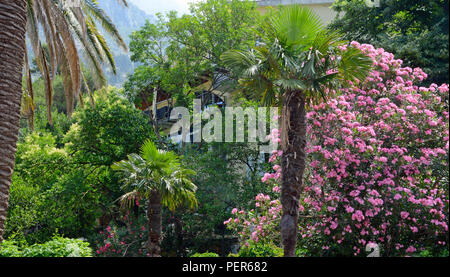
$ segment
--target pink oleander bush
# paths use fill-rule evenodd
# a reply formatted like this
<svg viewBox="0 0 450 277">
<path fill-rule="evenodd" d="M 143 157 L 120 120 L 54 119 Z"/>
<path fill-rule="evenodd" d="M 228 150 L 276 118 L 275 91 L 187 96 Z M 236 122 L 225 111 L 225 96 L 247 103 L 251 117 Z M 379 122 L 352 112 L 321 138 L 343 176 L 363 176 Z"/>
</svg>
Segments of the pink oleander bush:
<svg viewBox="0 0 450 277">
<path fill-rule="evenodd" d="M 447 84 L 422 87 L 417 85 L 428 76 L 419 68 L 402 67 L 402 61 L 382 49 L 376 49 L 371 45 L 352 42 L 352 46 L 360 49 L 373 59 L 373 69 L 365 82 L 352 84 L 338 93 L 336 97 L 324 103 L 312 107 L 307 115 L 308 127 L 308 169 L 305 174 L 305 186 L 301 201 L 299 227 L 299 246 L 313 255 L 341 255 L 367 256 L 366 245 L 377 243 L 383 256 L 412 256 L 426 250 L 436 255 L 448 248 L 449 173 L 448 168 L 449 138 L 449 115 L 448 111 L 449 89 Z M 256 204 L 264 200 L 264 205 L 260 204 L 260 211 L 238 212 L 226 223 L 230 228 L 240 232 L 242 243 L 278 239 L 279 233 L 267 233 L 272 230 L 277 230 L 280 216 L 280 202 L 259 194 Z M 266 173 L 261 181 L 274 184 L 274 191 L 278 191 L 277 181 L 282 173 L 280 167 L 275 164 L 273 173 Z M 278 139 L 279 130 L 273 130 L 271 139 Z M 280 153 L 275 151 L 271 161 L 276 162 Z"/>
<path fill-rule="evenodd" d="M 97 247 L 95 250 L 95 255 L 99 257 L 143 257 L 148 256 L 146 248 L 147 235 L 146 220 L 145 218 L 134 218 L 127 212 L 121 219 L 121 224 L 111 224 L 102 231 L 99 232 L 97 240 Z"/>
<path fill-rule="evenodd" d="M 232 211 L 233 217 L 223 223 L 231 228 L 238 228 L 238 234 L 243 238 L 249 238 L 250 240 L 244 242 L 244 246 L 248 246 L 251 241 L 258 243 L 268 244 L 269 243 L 276 243 L 280 241 L 278 226 L 281 209 L 280 200 L 271 200 L 270 195 L 257 194 L 255 201 L 255 208 L 249 211 L 239 210 L 235 208 Z"/>
</svg>

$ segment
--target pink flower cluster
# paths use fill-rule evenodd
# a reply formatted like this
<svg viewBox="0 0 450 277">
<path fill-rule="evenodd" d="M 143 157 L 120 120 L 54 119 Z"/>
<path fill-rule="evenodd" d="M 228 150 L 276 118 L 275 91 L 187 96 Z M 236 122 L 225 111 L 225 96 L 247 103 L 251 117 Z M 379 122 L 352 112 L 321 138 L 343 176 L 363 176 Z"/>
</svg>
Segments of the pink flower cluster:
<svg viewBox="0 0 450 277">
<path fill-rule="evenodd" d="M 448 154 L 449 144 L 448 85 L 419 87 L 415 84 L 428 77 L 420 68 L 401 67 L 403 61 L 394 59 L 393 55 L 370 45 L 352 42 L 352 46 L 359 48 L 373 60 L 374 68 L 365 82 L 343 89 L 337 98 L 313 107 L 308 116 L 310 175 L 302 201 L 308 214 L 321 215 L 320 220 L 309 220 L 301 229 L 302 235 L 323 234 L 328 243 L 351 247 L 355 255 L 364 254 L 365 245 L 370 241 L 383 245 L 383 251 L 390 254 L 395 244 L 399 242 L 398 254 L 413 253 L 419 248 L 432 244 L 441 244 L 448 239 Z"/>
<path fill-rule="evenodd" d="M 272 200 L 269 195 L 259 194 L 255 197 L 255 204 L 256 208 L 249 211 L 234 209 L 232 211 L 233 217 L 224 222 L 227 227 L 236 231 L 240 236 L 242 242 L 248 246 L 249 241 L 262 243 L 267 242 L 276 242 L 280 240 L 277 234 L 279 234 L 278 228 L 281 212 L 281 206 L 279 200 Z"/>
<path fill-rule="evenodd" d="M 138 256 L 145 256 L 147 255 L 145 247 L 146 235 L 146 228 L 129 215 L 129 210 L 121 219 L 122 224 L 126 225 L 126 227 L 120 227 L 112 225 L 106 227 L 105 231 L 99 231 L 100 237 L 97 246 L 96 252 L 97 256 L 108 257 Z"/>
<path fill-rule="evenodd" d="M 421 87 L 417 84 L 428 77 L 420 68 L 402 67 L 402 61 L 394 59 L 392 54 L 367 44 L 352 42 L 352 46 L 360 49 L 373 59 L 373 70 L 365 81 L 340 90 L 336 97 L 327 102 L 312 106 L 307 116 L 308 126 L 308 169 L 305 181 L 306 186 L 301 200 L 300 211 L 304 216 L 300 223 L 300 243 L 320 237 L 323 244 L 320 249 L 330 251 L 332 245 L 341 249 L 341 253 L 351 252 L 355 255 L 366 255 L 365 246 L 369 243 L 381 244 L 381 251 L 387 255 L 409 255 L 426 247 L 448 245 L 448 211 L 449 198 L 448 191 L 449 115 L 448 111 L 449 89 L 447 84 Z M 276 166 L 273 173 L 266 173 L 261 181 L 276 183 L 282 174 L 280 166 Z M 275 151 L 270 161 L 275 162 L 282 153 Z M 272 132 L 274 140 L 279 132 Z"/>
</svg>

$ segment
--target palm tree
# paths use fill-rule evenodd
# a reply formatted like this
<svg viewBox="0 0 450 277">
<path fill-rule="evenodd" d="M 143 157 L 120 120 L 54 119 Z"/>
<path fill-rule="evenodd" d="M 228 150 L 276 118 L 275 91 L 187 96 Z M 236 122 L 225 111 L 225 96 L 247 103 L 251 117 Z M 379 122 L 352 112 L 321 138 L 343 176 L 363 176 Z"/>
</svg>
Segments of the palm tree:
<svg viewBox="0 0 450 277">
<path fill-rule="evenodd" d="M 26 14 L 26 0 L 2 0 L 0 3 L 0 101 L 0 245 L 3 239 L 4 225 L 8 206 L 9 192 L 15 159 L 16 143 L 18 138 L 22 84 L 22 70 L 25 52 L 25 28 L 27 19 Z"/>
<path fill-rule="evenodd" d="M 29 37 L 35 57 L 46 84 L 46 94 L 49 120 L 51 123 L 51 115 L 50 110 L 52 95 L 51 79 L 58 67 L 63 75 L 69 114 L 73 109 L 74 97 L 78 95 L 81 87 L 80 83 L 83 78 L 80 68 L 80 60 L 75 43 L 75 38 L 80 42 L 82 50 L 85 54 L 87 62 L 92 64 L 91 68 L 97 72 L 96 76 L 102 79 L 100 62 L 107 60 L 115 71 L 114 61 L 105 40 L 96 27 L 95 22 L 100 22 L 104 30 L 113 36 L 121 46 L 126 47 L 112 22 L 98 6 L 97 2 L 92 0 L 82 0 L 82 6 L 69 8 L 63 5 L 63 0 L 1 0 L 0 5 L 0 148 L 0 244 L 3 239 L 4 226 L 9 198 L 9 192 L 14 165 L 17 139 L 18 139 L 22 92 L 22 70 L 25 63 L 25 75 L 27 79 L 28 99 L 33 99 L 31 87 L 31 77 L 26 49 L 26 34 Z M 44 54 L 44 49 L 39 38 L 39 30 L 43 31 L 49 50 L 49 59 Z M 126 5 L 126 0 L 117 0 L 122 3 Z"/>
<path fill-rule="evenodd" d="M 259 45 L 248 51 L 229 51 L 223 54 L 222 58 L 226 65 L 237 75 L 245 93 L 252 97 L 261 99 L 262 105 L 278 105 L 281 110 L 281 149 L 283 153 L 281 160 L 282 169 L 281 186 L 281 201 L 283 209 L 282 219 L 280 224 L 285 256 L 295 256 L 300 195 L 303 189 L 303 176 L 306 160 L 306 110 L 308 105 L 326 101 L 341 86 L 346 84 L 350 81 L 364 80 L 371 66 L 371 61 L 356 48 L 348 47 L 337 32 L 330 31 L 324 28 L 318 16 L 309 9 L 298 5 L 291 5 L 283 7 L 264 18 L 259 25 L 259 34 L 261 39 Z"/>
<path fill-rule="evenodd" d="M 27 36 L 32 47 L 34 56 L 44 81 L 48 121 L 52 124 L 51 110 L 53 90 L 52 81 L 56 72 L 60 72 L 63 78 L 66 99 L 67 113 L 70 118 L 74 108 L 74 103 L 77 98 L 81 99 L 80 94 L 82 85 L 88 86 L 81 70 L 81 61 L 78 47 L 84 55 L 85 60 L 99 86 L 105 85 L 105 77 L 101 65 L 106 62 L 116 74 L 116 68 L 113 56 L 104 37 L 97 27 L 97 23 L 101 24 L 103 30 L 113 38 L 119 46 L 126 51 L 127 47 L 112 21 L 99 6 L 96 0 L 80 0 L 80 7 L 72 7 L 65 5 L 67 0 L 27 0 Z M 27 87 L 28 100 L 33 98 L 31 87 Z M 40 37 L 41 33 L 45 39 L 48 55 L 44 49 L 44 45 Z M 25 61 L 25 71 L 29 72 L 29 62 Z M 29 103 L 27 112 L 29 113 L 34 103 Z M 26 73 L 27 83 L 30 82 L 31 75 Z M 127 6 L 127 0 L 117 0 L 121 3 Z"/>
<path fill-rule="evenodd" d="M 111 169 L 122 172 L 123 176 L 124 185 L 123 189 L 128 192 L 121 197 L 122 204 L 127 204 L 132 205 L 138 199 L 148 199 L 147 211 L 148 223 L 148 237 L 147 246 L 148 252 L 151 257 L 157 257 L 161 256 L 160 244 L 162 229 L 161 209 L 162 205 L 168 207 L 171 211 L 183 204 L 187 204 L 191 207 L 195 207 L 197 203 L 195 192 L 197 188 L 193 183 L 190 178 L 195 172 L 182 167 L 179 158 L 174 152 L 158 150 L 153 142 L 148 139 L 141 148 L 141 155 L 135 154 L 128 155 L 128 159 L 114 164 Z"/>
</svg>

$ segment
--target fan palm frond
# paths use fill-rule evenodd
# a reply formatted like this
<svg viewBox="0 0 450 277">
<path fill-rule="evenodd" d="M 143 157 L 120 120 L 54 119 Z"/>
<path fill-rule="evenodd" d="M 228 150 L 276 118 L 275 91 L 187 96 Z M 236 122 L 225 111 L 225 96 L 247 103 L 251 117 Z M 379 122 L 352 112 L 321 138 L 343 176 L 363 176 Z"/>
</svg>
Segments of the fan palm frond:
<svg viewBox="0 0 450 277">
<path fill-rule="evenodd" d="M 268 40 L 278 39 L 285 47 L 293 46 L 298 47 L 306 47 L 310 41 L 314 40 L 317 33 L 324 29 L 324 27 L 319 16 L 306 6 L 303 6 L 296 4 L 281 7 L 277 12 L 273 13 L 262 27 L 266 32 Z"/>
<path fill-rule="evenodd" d="M 141 148 L 140 155 L 136 154 L 130 154 L 126 160 L 113 164 L 111 169 L 122 172 L 124 185 L 123 189 L 133 192 L 132 194 L 128 193 L 121 197 L 122 200 L 127 200 L 130 195 L 134 195 L 136 190 L 143 197 L 150 197 L 151 193 L 156 190 L 160 193 L 162 204 L 172 210 L 181 205 L 186 204 L 192 208 L 197 205 L 197 201 L 195 197 L 195 192 L 197 188 L 191 179 L 195 174 L 193 170 L 186 169 L 181 166 L 179 157 L 174 152 L 161 150 L 157 149 L 156 145 L 148 139 Z"/>
<path fill-rule="evenodd" d="M 372 60 L 370 59 L 358 49 L 353 47 L 349 47 L 346 51 L 343 51 L 338 62 L 339 75 L 338 75 L 341 80 L 348 80 L 352 81 L 359 80 L 361 81 L 365 79 L 369 72 L 372 66 Z"/>
<path fill-rule="evenodd" d="M 303 91 L 309 103 L 318 103 L 326 99 L 333 94 L 333 91 L 346 84 L 348 80 L 352 81 L 365 79 L 371 67 L 372 61 L 359 50 L 353 47 L 342 50 L 349 43 L 342 39 L 342 35 L 336 31 L 325 29 L 320 21 L 319 17 L 309 8 L 297 5 L 287 5 L 270 14 L 261 24 L 261 30 L 262 42 L 256 47 L 247 51 L 230 50 L 222 55 L 222 62 L 240 79 L 239 83 L 243 91 L 251 92 L 250 96 L 260 99 L 264 105 L 280 105 L 280 96 L 289 91 Z"/>
</svg>

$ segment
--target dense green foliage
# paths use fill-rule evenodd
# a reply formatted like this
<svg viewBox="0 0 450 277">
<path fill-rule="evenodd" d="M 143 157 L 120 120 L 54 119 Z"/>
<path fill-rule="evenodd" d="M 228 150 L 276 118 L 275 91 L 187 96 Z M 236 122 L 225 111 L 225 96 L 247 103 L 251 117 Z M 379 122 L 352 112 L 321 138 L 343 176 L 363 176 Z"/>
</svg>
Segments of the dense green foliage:
<svg viewBox="0 0 450 277">
<path fill-rule="evenodd" d="M 42 243 L 48 240 L 57 229 L 63 234 L 72 237 L 89 237 L 95 229 L 101 226 L 118 212 L 117 199 L 122 193 L 118 176 L 110 168 L 111 164 L 124 158 L 129 154 L 135 152 L 145 140 L 152 137 L 152 131 L 146 116 L 120 95 L 116 89 L 110 88 L 97 92 L 95 109 L 88 105 L 78 108 L 73 117 L 70 128 L 65 127 L 69 124 L 63 115 L 55 117 L 55 125 L 42 124 L 41 120 L 46 120 L 45 116 L 37 117 L 36 132 L 30 132 L 25 129 L 18 145 L 16 164 L 11 191 L 11 198 L 6 228 L 6 237 L 14 235 L 31 243 Z"/>
<path fill-rule="evenodd" d="M 368 7 L 365 0 L 339 0 L 334 3 L 333 7 L 340 15 L 330 24 L 329 29 L 340 29 L 347 39 L 357 41 L 361 43 L 369 43 L 378 48 L 382 48 L 392 53 L 398 58 L 404 60 L 405 66 L 416 67 L 421 67 L 429 76 L 425 84 L 437 83 L 435 84 L 449 83 L 449 65 L 448 61 L 449 51 L 449 5 L 448 0 L 380 0 L 380 7 Z"/>
<path fill-rule="evenodd" d="M 147 99 L 152 99 L 153 88 L 165 91 L 176 99 L 178 105 L 189 104 L 187 93 L 191 93 L 190 88 L 198 85 L 198 78 L 202 76 L 213 78 L 213 73 L 222 72 L 224 67 L 220 58 L 223 53 L 230 49 L 242 49 L 254 44 L 255 40 L 255 34 L 250 27 L 254 25 L 258 16 L 254 4 L 249 1 L 240 1 L 212 0 L 204 2 L 195 3 L 191 5 L 191 14 L 178 17 L 176 13 L 172 12 L 164 16 L 159 14 L 156 23 L 147 22 L 143 28 L 133 33 L 130 41 L 131 60 L 142 64 L 130 77 L 124 86 L 129 97 L 137 103 L 141 103 Z"/>
<path fill-rule="evenodd" d="M 242 247 L 237 255 L 239 257 L 283 257 L 283 249 L 279 247 L 274 244 L 266 244 L 250 243 L 246 246 Z"/>
<path fill-rule="evenodd" d="M 219 255 L 215 253 L 206 252 L 204 253 L 196 253 L 189 257 L 219 257 Z"/>
<path fill-rule="evenodd" d="M 90 247 L 89 243 L 79 239 L 70 239 L 55 235 L 52 239 L 42 244 L 37 244 L 29 245 L 19 242 L 13 240 L 11 241 L 8 240 L 3 242 L 0 251 L 0 257 L 92 257 L 92 250 Z"/>
<path fill-rule="evenodd" d="M 202 148 L 195 144 L 179 150 L 184 157 L 184 165 L 197 172 L 193 182 L 199 187 L 196 193 L 198 201 L 198 208 L 194 213 L 183 210 L 178 211 L 172 216 L 167 216 L 164 225 L 174 227 L 166 227 L 166 238 L 163 242 L 163 248 L 183 256 L 187 254 L 186 249 L 190 252 L 196 252 L 213 251 L 222 255 L 226 254 L 237 241 L 233 234 L 226 229 L 223 222 L 230 217 L 232 208 L 236 206 L 250 207 L 254 202 L 254 195 L 262 191 L 269 194 L 271 189 L 261 182 L 261 172 L 267 169 L 267 164 L 255 146 L 244 144 L 219 143 L 215 144 L 204 144 Z"/>
<path fill-rule="evenodd" d="M 213 81 L 211 87 L 199 89 L 233 91 L 237 83 L 232 81 L 218 87 L 217 79 L 228 76 L 246 86 L 235 98 L 233 104 L 242 107 L 258 107 L 256 99 L 271 105 L 279 104 L 283 91 L 305 87 L 318 95 L 323 86 L 333 87 L 332 77 L 342 77 L 328 69 L 344 69 L 336 62 L 312 58 L 312 49 L 287 43 L 291 39 L 297 41 L 298 37 L 275 39 L 253 1 L 208 0 L 191 4 L 191 14 L 180 16 L 173 12 L 157 16 L 130 36 L 131 61 L 139 65 L 121 89 L 113 87 L 98 88 L 91 73 L 83 69 L 89 88 L 96 88 L 92 99 L 83 85 L 85 98 L 76 99 L 77 105 L 72 117 L 68 119 L 63 77 L 58 72 L 53 80 L 52 125 L 48 124 L 44 80 L 39 78 L 34 81 L 34 124 L 31 123 L 25 94 L 24 105 L 5 232 L 5 240 L 0 248 L 0 257 L 148 257 L 149 226 L 147 213 L 149 196 L 156 188 L 163 192 L 161 256 L 204 257 L 283 257 L 281 245 L 279 187 L 268 183 L 268 179 L 280 177 L 281 168 L 270 164 L 281 153 L 261 154 L 257 143 L 185 143 L 178 145 L 171 144 L 163 132 L 156 134 L 147 115 L 139 109 L 153 101 L 154 88 L 176 100 L 176 105 L 191 107 L 197 86 L 209 79 Z M 384 0 L 379 8 L 366 7 L 363 0 L 336 0 L 333 8 L 340 13 L 329 28 L 340 31 L 345 38 L 382 47 L 404 61 L 404 66 L 422 67 L 429 76 L 426 83 L 448 83 L 448 0 Z M 305 236 L 297 249 L 297 256 L 337 255 L 323 245 L 331 238 L 322 231 L 321 236 Z M 244 65 L 230 72 L 222 58 L 233 49 L 244 58 Z M 414 257 L 448 256 L 448 250 L 440 246 L 419 248 Z M 318 36 L 315 48 L 322 57 L 329 49 L 327 36 Z M 448 176 L 447 168 L 440 166 L 432 169 L 441 176 Z M 301 220 L 300 230 L 313 220 L 308 213 Z M 336 212 L 317 209 L 318 221 L 323 214 L 341 215 Z M 341 36 L 332 32 L 330 41 L 339 46 Z M 329 55 L 342 54 L 352 46 L 339 48 Z M 325 117 L 308 125 L 316 127 L 327 122 Z M 178 173 L 183 173 L 188 187 L 181 185 Z M 311 185 L 312 173 L 308 170 L 305 185 Z M 323 176 L 327 186 L 334 185 L 327 176 Z M 311 36 L 315 28 L 307 28 L 306 36 Z M 255 89 L 263 87 L 269 88 L 258 94 Z M 342 247 L 353 247 L 354 243 L 346 242 Z M 233 224 L 241 228 L 226 228 L 227 224 Z M 353 63 L 354 68 L 361 66 L 360 60 Z M 268 35 L 265 40 L 256 37 L 262 34 Z M 359 235 L 354 231 L 349 237 L 355 238 Z M 37 63 L 30 69 L 37 72 Z M 266 29 L 256 27 L 262 22 Z M 326 115 L 343 112 L 334 110 Z M 338 252 L 348 256 L 353 253 Z M 386 117 L 387 123 L 394 117 Z M 448 141 L 448 126 L 445 135 Z M 306 66 L 301 62 L 308 59 Z"/>
<path fill-rule="evenodd" d="M 106 245 L 105 239 L 111 243 L 111 248 L 99 255 L 136 256 L 145 255 L 146 230 L 142 230 L 145 220 L 145 203 L 130 209 L 121 209 L 118 199 L 126 192 L 122 189 L 123 183 L 110 167 L 115 162 L 125 158 L 131 153 L 138 152 L 139 146 L 148 138 L 154 137 L 146 116 L 127 101 L 116 88 L 97 90 L 95 110 L 89 104 L 77 109 L 72 119 L 68 120 L 65 115 L 54 111 L 54 126 L 47 125 L 45 111 L 38 112 L 36 117 L 35 132 L 31 132 L 26 128 L 22 129 L 22 136 L 18 148 L 7 226 L 6 236 L 24 240 L 29 244 L 44 243 L 50 239 L 55 231 L 70 237 L 85 237 L 100 249 Z M 194 213 L 181 208 L 173 212 L 164 209 L 163 226 L 164 236 L 163 245 L 164 255 L 178 255 L 185 256 L 191 253 L 206 251 L 213 245 L 216 252 L 226 255 L 236 240 L 232 234 L 224 228 L 223 221 L 229 217 L 233 206 L 250 207 L 254 202 L 254 195 L 259 192 L 271 193 L 260 180 L 261 174 L 268 166 L 264 163 L 255 163 L 262 158 L 257 149 L 244 144 L 204 144 L 172 149 L 183 156 L 182 164 L 198 173 L 192 180 L 198 187 L 197 195 L 198 207 Z M 106 237 L 108 225 L 114 230 L 114 239 Z M 131 236 L 129 230 L 135 230 Z"/>
<path fill-rule="evenodd" d="M 92 165 L 109 166 L 115 162 L 126 158 L 127 154 L 137 151 L 144 141 L 152 136 L 152 130 L 147 117 L 121 96 L 119 91 L 114 88 L 110 88 L 97 91 L 96 102 L 95 109 L 87 105 L 83 108 L 73 115 L 75 122 L 66 135 L 65 140 L 68 150 L 74 158 L 84 163 L 88 163 Z"/>
</svg>

